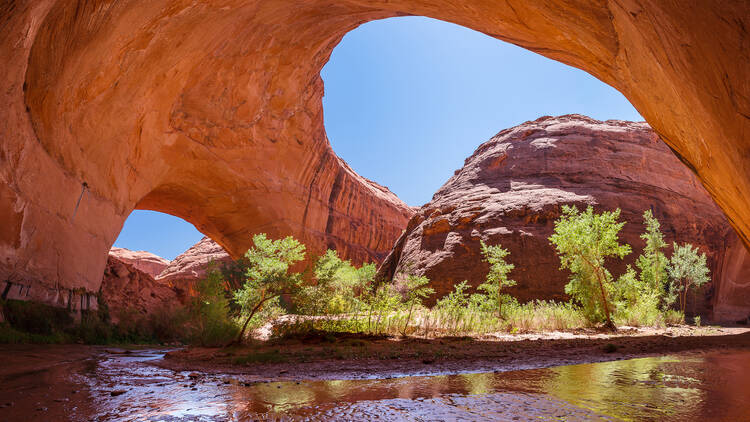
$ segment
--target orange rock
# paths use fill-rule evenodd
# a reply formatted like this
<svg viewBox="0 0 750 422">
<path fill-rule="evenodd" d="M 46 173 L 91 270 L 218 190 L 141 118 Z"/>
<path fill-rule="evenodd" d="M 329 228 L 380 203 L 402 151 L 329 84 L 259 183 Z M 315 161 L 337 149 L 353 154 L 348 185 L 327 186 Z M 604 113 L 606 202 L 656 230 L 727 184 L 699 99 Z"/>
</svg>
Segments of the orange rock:
<svg viewBox="0 0 750 422">
<path fill-rule="evenodd" d="M 123 318 L 141 317 L 149 314 L 158 313 L 181 303 L 175 290 L 157 281 L 149 274 L 139 269 L 135 266 L 119 259 L 114 255 L 110 255 L 107 261 L 101 286 L 102 297 L 108 308 L 112 323 L 118 323 Z"/>
<path fill-rule="evenodd" d="M 332 246 L 354 261 L 380 259 L 389 248 L 413 212 L 387 190 L 354 174 L 331 150 L 323 126 L 321 69 L 335 46 L 346 33 L 364 22 L 393 16 L 422 15 L 453 22 L 511 42 L 586 71 L 622 92 L 696 173 L 747 244 L 750 234 L 750 178 L 746 169 L 750 168 L 750 86 L 748 82 L 750 2 L 707 0 L 685 5 L 646 0 L 613 2 L 495 0 L 268 0 L 224 1 L 138 0 L 114 1 L 13 0 L 0 5 L 0 219 L 0 279 L 15 279 L 30 291 L 28 297 L 53 301 L 75 288 L 98 291 L 109 250 L 129 213 L 135 208 L 162 211 L 186 219 L 236 257 L 249 247 L 251 234 L 295 235 L 316 251 Z"/>
<path fill-rule="evenodd" d="M 148 274 L 153 277 L 158 276 L 170 263 L 170 261 L 146 251 L 132 251 L 128 249 L 114 247 L 109 250 L 109 256 L 116 258 L 121 261 L 131 265 L 137 269 Z"/>
<path fill-rule="evenodd" d="M 194 292 L 195 282 L 201 279 L 205 274 L 208 266 L 212 263 L 220 264 L 231 260 L 230 255 L 219 245 L 207 237 L 204 238 L 176 258 L 155 278 L 161 283 L 168 285 L 177 291 L 183 301 Z"/>
<path fill-rule="evenodd" d="M 750 313 L 750 257 L 726 219 L 696 178 L 645 123 L 614 121 L 600 122 L 578 114 L 558 117 L 546 117 L 504 130 L 478 148 L 461 169 L 440 188 L 431 201 L 417 212 L 380 270 L 387 277 L 408 271 L 429 277 L 439 297 L 451 291 L 456 283 L 466 279 L 475 286 L 484 281 L 489 268 L 480 255 L 480 240 L 490 244 L 501 244 L 511 252 L 509 259 L 516 266 L 509 276 L 519 283 L 507 291 L 522 301 L 537 299 L 566 300 L 564 289 L 569 273 L 559 270 L 560 261 L 548 240 L 563 204 L 575 204 L 581 209 L 592 204 L 597 211 L 622 209 L 621 220 L 627 222 L 620 234 L 621 240 L 633 246 L 633 252 L 621 263 L 612 262 L 609 267 L 616 278 L 624 272 L 626 264 L 633 264 L 645 244 L 639 235 L 643 232 L 642 213 L 649 208 L 659 221 L 667 242 L 691 243 L 707 254 L 714 282 L 689 299 L 688 311 L 703 313 L 722 320 L 745 319 Z"/>
</svg>

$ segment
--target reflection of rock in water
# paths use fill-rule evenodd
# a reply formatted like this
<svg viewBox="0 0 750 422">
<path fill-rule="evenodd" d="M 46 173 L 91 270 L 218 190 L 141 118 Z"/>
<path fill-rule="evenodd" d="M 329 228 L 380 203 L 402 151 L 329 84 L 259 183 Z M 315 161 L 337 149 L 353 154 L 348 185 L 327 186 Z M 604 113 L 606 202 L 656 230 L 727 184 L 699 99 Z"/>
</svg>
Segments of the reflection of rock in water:
<svg viewBox="0 0 750 422">
<path fill-rule="evenodd" d="M 35 417 L 39 420 L 175 421 L 276 420 L 282 418 L 312 420 L 388 420 L 401 421 L 424 420 L 549 420 L 640 420 L 683 421 L 697 420 L 730 421 L 744 420 L 750 410 L 745 396 L 750 389 L 750 352 L 712 352 L 701 355 L 657 357 L 506 372 L 355 380 L 249 383 L 229 375 L 194 372 L 177 372 L 153 366 L 164 354 L 154 350 L 130 351 L 77 346 L 52 347 L 25 346 L 0 352 L 0 357 L 17 369 L 5 367 L 0 374 L 2 399 L 15 402 L 9 408 L 0 403 L 0 420 L 25 421 Z"/>
</svg>

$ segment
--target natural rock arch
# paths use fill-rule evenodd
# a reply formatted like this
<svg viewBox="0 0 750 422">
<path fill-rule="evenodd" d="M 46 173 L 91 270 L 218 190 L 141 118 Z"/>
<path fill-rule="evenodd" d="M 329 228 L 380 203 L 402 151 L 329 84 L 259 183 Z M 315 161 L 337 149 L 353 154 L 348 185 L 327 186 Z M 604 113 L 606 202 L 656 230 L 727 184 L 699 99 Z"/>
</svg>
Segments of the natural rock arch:
<svg viewBox="0 0 750 422">
<path fill-rule="evenodd" d="M 5 76 L 0 83 L 0 218 L 0 266 L 4 275 L 51 288 L 42 300 L 64 302 L 54 293 L 62 288 L 97 290 L 108 251 L 129 212 L 138 207 L 166 212 L 191 222 L 235 255 L 247 248 L 252 231 L 295 234 L 315 249 L 334 245 L 356 260 L 382 257 L 412 211 L 386 190 L 358 176 L 334 155 L 326 138 L 322 117 L 320 69 L 345 33 L 366 21 L 401 15 L 423 15 L 466 26 L 584 70 L 621 91 L 701 179 L 746 243 L 750 237 L 750 213 L 746 199 L 750 196 L 750 80 L 747 73 L 750 60 L 750 6 L 747 2 L 701 1 L 687 7 L 679 2 L 624 0 L 497 1 L 493 0 L 207 0 L 201 1 L 163 0 L 14 0 L 0 7 L 0 58 Z"/>
</svg>

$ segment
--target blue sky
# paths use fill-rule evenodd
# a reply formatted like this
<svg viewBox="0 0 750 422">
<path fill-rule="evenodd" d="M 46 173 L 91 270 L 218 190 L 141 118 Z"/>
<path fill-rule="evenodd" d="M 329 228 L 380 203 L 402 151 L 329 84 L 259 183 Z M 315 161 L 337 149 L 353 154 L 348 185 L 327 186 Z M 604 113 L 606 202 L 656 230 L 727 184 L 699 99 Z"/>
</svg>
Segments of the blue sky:
<svg viewBox="0 0 750 422">
<path fill-rule="evenodd" d="M 512 45 L 456 25 L 421 17 L 403 17 L 370 22 L 349 33 L 335 49 L 330 60 L 321 73 L 325 83 L 324 110 L 326 131 L 334 150 L 360 174 L 388 187 L 409 205 L 418 206 L 428 202 L 434 193 L 479 145 L 501 130 L 544 115 L 583 114 L 599 119 L 643 120 L 630 103 L 617 91 L 584 72 Z M 203 237 L 193 226 L 175 217 L 148 211 L 135 211 L 128 219 L 115 245 L 137 250 L 148 250 L 170 260 Z"/>
</svg>

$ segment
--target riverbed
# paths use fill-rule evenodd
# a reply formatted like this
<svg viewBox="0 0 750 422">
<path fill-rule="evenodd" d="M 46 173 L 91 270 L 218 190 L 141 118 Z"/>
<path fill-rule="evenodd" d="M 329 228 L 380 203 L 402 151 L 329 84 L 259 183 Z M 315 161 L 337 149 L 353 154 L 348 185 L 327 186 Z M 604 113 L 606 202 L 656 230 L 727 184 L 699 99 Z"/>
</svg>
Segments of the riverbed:
<svg viewBox="0 0 750 422">
<path fill-rule="evenodd" d="M 750 420 L 750 349 L 737 349 L 687 352 L 667 355 L 521 370 L 428 374 L 419 376 L 393 375 L 363 379 L 344 379 L 248 382 L 232 373 L 179 371 L 159 366 L 167 349 L 128 350 L 86 346 L 17 346 L 4 348 L 0 353 L 5 362 L 0 403 L 0 421 L 57 420 L 88 421 L 231 421 L 268 420 L 384 420 L 403 421 L 456 420 L 574 420 L 735 421 Z"/>
</svg>

